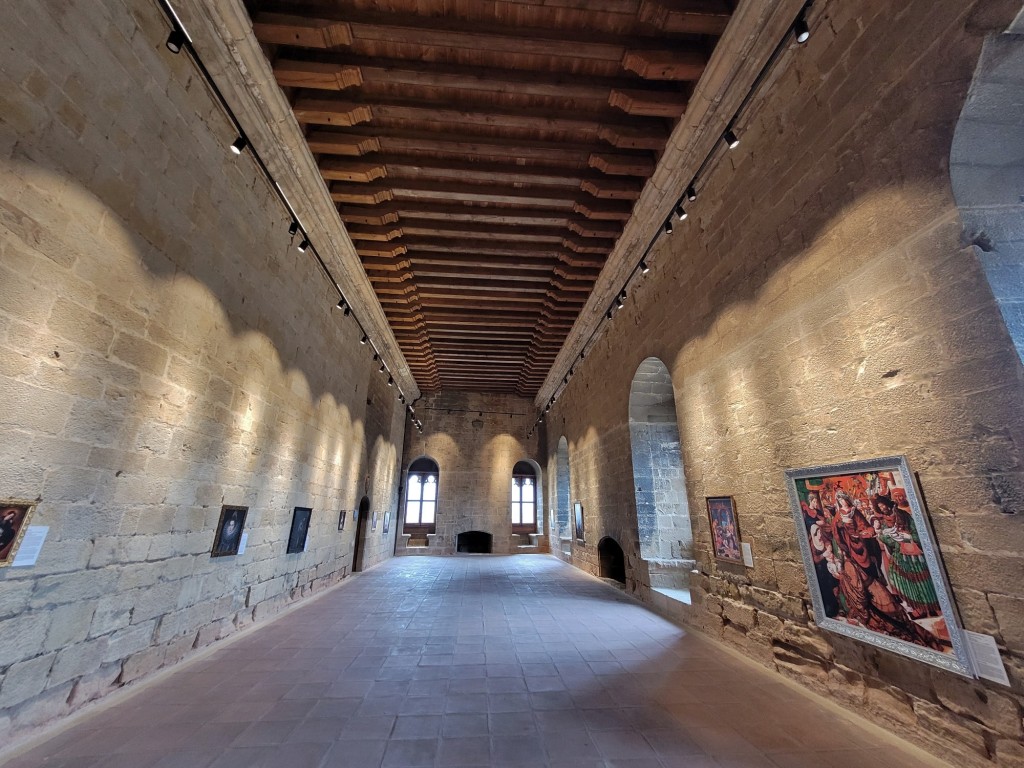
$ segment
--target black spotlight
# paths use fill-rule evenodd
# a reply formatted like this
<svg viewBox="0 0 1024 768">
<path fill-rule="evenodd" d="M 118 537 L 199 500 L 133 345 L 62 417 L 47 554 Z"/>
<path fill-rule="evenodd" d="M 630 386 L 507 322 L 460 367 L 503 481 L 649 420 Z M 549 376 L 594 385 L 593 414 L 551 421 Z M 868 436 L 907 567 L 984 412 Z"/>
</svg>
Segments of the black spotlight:
<svg viewBox="0 0 1024 768">
<path fill-rule="evenodd" d="M 689 201 L 693 202 L 697 200 L 697 192 L 694 186 L 691 184 L 688 188 L 686 192 L 686 196 Z"/>
<path fill-rule="evenodd" d="M 612 319 L 613 315 L 612 309 L 608 309 L 606 313 L 606 317 L 609 321 L 610 320 Z"/>
<path fill-rule="evenodd" d="M 375 362 L 379 360 L 379 356 L 378 353 L 375 352 L 372 359 Z"/>
<path fill-rule="evenodd" d="M 307 238 L 303 238 L 303 239 L 298 246 L 298 252 L 305 252 L 309 248 L 310 244 L 309 240 Z"/>
<path fill-rule="evenodd" d="M 810 30 L 806 18 L 806 6 L 800 13 L 794 25 L 794 33 L 796 41 L 801 44 L 806 43 L 810 36 Z"/>
<path fill-rule="evenodd" d="M 242 153 L 248 145 L 248 141 L 244 136 L 240 135 L 236 139 L 231 145 L 230 150 L 237 155 Z"/>
<path fill-rule="evenodd" d="M 671 235 L 674 232 L 671 217 L 664 222 L 663 226 L 663 230 L 667 235 Z"/>
<path fill-rule="evenodd" d="M 739 146 L 740 141 L 738 137 L 731 127 L 724 132 L 722 138 L 730 150 Z"/>
<path fill-rule="evenodd" d="M 683 221 L 689 216 L 682 204 L 680 203 L 675 206 L 674 212 L 679 221 Z"/>
<path fill-rule="evenodd" d="M 337 309 L 345 309 L 347 306 L 345 301 L 342 297 L 342 299 L 340 299 L 336 306 Z"/>
<path fill-rule="evenodd" d="M 346 317 L 350 315 L 351 313 L 351 309 L 347 304 L 344 308 L 343 313 Z"/>
<path fill-rule="evenodd" d="M 394 381 L 392 376 L 389 375 L 388 379 L 387 384 L 389 387 L 394 385 Z"/>
<path fill-rule="evenodd" d="M 617 296 L 615 300 L 615 305 L 617 309 L 621 309 L 622 308 L 624 303 L 621 296 Z"/>
<path fill-rule="evenodd" d="M 639 267 L 641 274 L 645 274 L 649 273 L 650 267 L 643 258 L 640 262 Z M 581 359 L 583 359 L 583 354 L 581 351 Z"/>
<path fill-rule="evenodd" d="M 400 394 L 399 396 L 399 400 L 401 404 L 405 404 L 405 398 L 403 394 Z"/>
<path fill-rule="evenodd" d="M 382 363 L 379 369 L 379 372 L 383 373 L 387 370 L 385 365 L 382 361 Z"/>
<path fill-rule="evenodd" d="M 297 234 L 299 227 L 298 223 L 293 220 L 289 227 L 289 235 L 293 237 Z"/>
<path fill-rule="evenodd" d="M 368 338 L 366 334 L 363 334 L 362 339 L 361 337 L 360 344 L 365 346 L 368 342 Z"/>
<path fill-rule="evenodd" d="M 176 27 L 169 35 L 166 42 L 167 48 L 173 53 L 178 54 L 184 46 L 188 39 L 184 31 Z"/>
</svg>

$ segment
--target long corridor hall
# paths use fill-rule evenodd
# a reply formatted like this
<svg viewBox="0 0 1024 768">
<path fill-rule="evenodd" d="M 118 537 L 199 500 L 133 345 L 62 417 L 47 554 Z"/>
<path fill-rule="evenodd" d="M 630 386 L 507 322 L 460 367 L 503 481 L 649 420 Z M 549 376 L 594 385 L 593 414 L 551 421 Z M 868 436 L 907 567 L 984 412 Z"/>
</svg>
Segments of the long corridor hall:
<svg viewBox="0 0 1024 768">
<path fill-rule="evenodd" d="M 851 719 L 703 637 L 680 629 L 614 589 L 548 555 L 392 559 L 267 625 L 262 626 L 75 725 L 8 764 L 10 768 L 172 768 L 292 768 L 438 766 L 562 766 L 574 768 L 705 768 L 890 767 L 940 766 L 939 762 L 860 719 Z"/>
</svg>

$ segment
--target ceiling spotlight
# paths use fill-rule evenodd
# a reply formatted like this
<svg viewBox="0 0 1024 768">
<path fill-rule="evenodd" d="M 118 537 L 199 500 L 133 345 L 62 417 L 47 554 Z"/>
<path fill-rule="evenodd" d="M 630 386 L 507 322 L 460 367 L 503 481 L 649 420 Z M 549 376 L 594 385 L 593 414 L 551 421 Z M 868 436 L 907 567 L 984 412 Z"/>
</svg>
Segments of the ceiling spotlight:
<svg viewBox="0 0 1024 768">
<path fill-rule="evenodd" d="M 386 367 L 383 361 L 379 369 L 379 372 L 383 373 L 386 372 Z"/>
<path fill-rule="evenodd" d="M 289 227 L 289 235 L 293 237 L 297 234 L 299 227 L 298 223 L 296 221 L 292 221 Z"/>
<path fill-rule="evenodd" d="M 621 309 L 622 308 L 624 303 L 622 294 L 616 297 L 615 301 L 615 305 L 617 309 Z"/>
<path fill-rule="evenodd" d="M 244 135 L 239 135 L 231 145 L 230 149 L 236 155 L 240 154 L 248 146 L 248 142 Z"/>
<path fill-rule="evenodd" d="M 308 238 L 303 238 L 303 239 L 298 246 L 298 252 L 305 252 L 309 248 L 310 244 Z"/>
<path fill-rule="evenodd" d="M 400 392 L 399 399 L 399 400 L 401 404 L 405 404 L 406 401 L 405 400 L 404 394 L 401 394 Z"/>
<path fill-rule="evenodd" d="M 583 350 L 581 349 L 579 358 L 581 361 L 585 359 L 585 350 Z"/>
<path fill-rule="evenodd" d="M 674 212 L 679 221 L 683 221 L 689 216 L 682 204 L 680 203 L 675 206 Z"/>
<path fill-rule="evenodd" d="M 394 384 L 393 376 L 389 375 L 387 383 L 388 386 L 393 386 Z"/>
<path fill-rule="evenodd" d="M 340 299 L 336 306 L 337 309 L 345 309 L 347 305 L 345 301 L 342 297 L 342 299 Z"/>
<path fill-rule="evenodd" d="M 375 363 L 378 359 L 379 361 L 379 354 L 375 352 L 372 359 Z"/>
<path fill-rule="evenodd" d="M 186 43 L 188 39 L 184 31 L 178 28 L 174 28 L 168 36 L 166 43 L 167 48 L 173 53 L 178 54 Z"/>
<path fill-rule="evenodd" d="M 572 365 L 569 370 L 568 375 L 570 376 L 574 375 L 574 368 Z"/>
<path fill-rule="evenodd" d="M 563 384 L 567 384 L 568 382 L 568 374 L 563 377 Z"/>
<path fill-rule="evenodd" d="M 544 417 L 543 419 L 543 415 L 542 415 L 538 418 L 537 423 L 543 423 Z"/>
<path fill-rule="evenodd" d="M 365 346 L 368 342 L 368 338 L 366 334 L 363 334 L 362 339 L 361 337 L 360 344 Z"/>
<path fill-rule="evenodd" d="M 610 320 L 612 319 L 613 315 L 612 309 L 609 309 L 606 313 L 606 317 L 609 321 Z"/>
<path fill-rule="evenodd" d="M 673 227 L 671 217 L 664 222 L 663 226 L 663 230 L 667 235 L 671 235 L 673 232 Z"/>
<path fill-rule="evenodd" d="M 697 192 L 694 186 L 692 184 L 687 188 L 686 195 L 687 199 L 691 202 L 695 202 L 697 199 Z"/>
<path fill-rule="evenodd" d="M 810 36 L 810 30 L 806 18 L 806 7 L 801 11 L 794 24 L 794 33 L 796 41 L 801 44 L 806 43 Z"/>
<path fill-rule="evenodd" d="M 545 413 L 549 412 L 551 408 L 551 406 L 552 405 L 548 404 L 545 409 Z"/>
<path fill-rule="evenodd" d="M 645 274 L 649 273 L 650 267 L 643 258 L 640 262 L 639 267 L 641 274 Z M 583 359 L 583 354 L 581 351 L 581 359 Z"/>
<path fill-rule="evenodd" d="M 343 313 L 346 317 L 350 315 L 351 313 L 351 309 L 347 304 L 344 308 Z"/>
<path fill-rule="evenodd" d="M 723 134 L 722 138 L 730 150 L 739 146 L 740 141 L 738 137 L 730 126 Z"/>
</svg>

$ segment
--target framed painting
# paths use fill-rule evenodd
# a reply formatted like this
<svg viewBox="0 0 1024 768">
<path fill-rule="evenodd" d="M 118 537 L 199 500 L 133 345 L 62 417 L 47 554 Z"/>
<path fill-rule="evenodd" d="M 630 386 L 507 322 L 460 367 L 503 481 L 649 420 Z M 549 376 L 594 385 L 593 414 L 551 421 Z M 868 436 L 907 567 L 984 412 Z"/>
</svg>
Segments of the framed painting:
<svg viewBox="0 0 1024 768">
<path fill-rule="evenodd" d="M 303 552 L 305 549 L 312 512 L 311 508 L 296 507 L 294 511 L 286 550 L 287 554 Z"/>
<path fill-rule="evenodd" d="M 706 502 L 712 540 L 713 553 L 715 558 L 725 562 L 742 564 L 743 560 L 740 545 L 740 535 L 734 500 L 729 496 L 721 497 L 706 497 Z"/>
<path fill-rule="evenodd" d="M 790 500 L 817 624 L 822 628 L 973 678 L 971 662 L 933 535 L 905 457 L 898 456 L 786 471 Z"/>
<path fill-rule="evenodd" d="M 574 504 L 574 513 L 575 537 L 578 541 L 583 542 L 585 541 L 584 534 L 584 527 L 583 508 L 581 502 L 577 501 Z"/>
<path fill-rule="evenodd" d="M 376 530 L 378 522 L 378 511 L 374 510 L 371 517 L 371 530 Z"/>
<path fill-rule="evenodd" d="M 342 509 L 339 514 L 338 525 L 338 531 L 343 531 L 345 527 L 346 520 L 347 514 L 347 510 Z"/>
<path fill-rule="evenodd" d="M 11 565 L 23 540 L 36 505 L 36 501 L 12 500 L 0 501 L 0 567 Z"/>
<path fill-rule="evenodd" d="M 238 554 L 242 531 L 249 507 L 230 506 L 225 504 L 222 508 L 213 546 L 210 557 L 232 556 Z"/>
<path fill-rule="evenodd" d="M 383 524 L 383 528 L 382 533 L 386 535 L 389 531 L 390 527 L 391 516 L 391 512 L 389 511 L 385 513 Z"/>
</svg>

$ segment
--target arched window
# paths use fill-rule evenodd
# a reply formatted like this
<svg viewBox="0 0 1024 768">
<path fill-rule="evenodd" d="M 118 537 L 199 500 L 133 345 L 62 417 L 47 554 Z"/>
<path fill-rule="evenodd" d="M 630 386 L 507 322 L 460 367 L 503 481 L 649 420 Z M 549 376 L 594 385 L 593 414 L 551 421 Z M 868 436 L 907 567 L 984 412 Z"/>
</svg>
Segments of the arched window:
<svg viewBox="0 0 1024 768">
<path fill-rule="evenodd" d="M 526 461 L 521 461 L 516 463 L 513 469 L 511 514 L 513 534 L 537 533 L 537 490 L 536 473 L 532 465 Z"/>
<path fill-rule="evenodd" d="M 424 457 L 416 460 L 410 465 L 407 483 L 405 519 L 404 528 L 405 532 L 434 533 L 439 477 L 438 465 L 433 460 Z"/>
</svg>

